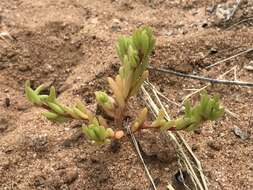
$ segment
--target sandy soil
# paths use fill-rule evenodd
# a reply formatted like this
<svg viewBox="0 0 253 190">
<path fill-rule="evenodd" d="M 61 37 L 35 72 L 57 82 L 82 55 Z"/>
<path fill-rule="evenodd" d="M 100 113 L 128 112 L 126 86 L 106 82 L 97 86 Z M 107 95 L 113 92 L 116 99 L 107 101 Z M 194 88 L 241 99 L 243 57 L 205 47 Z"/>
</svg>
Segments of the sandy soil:
<svg viewBox="0 0 253 190">
<path fill-rule="evenodd" d="M 153 27 L 157 41 L 151 64 L 157 67 L 167 67 L 181 72 L 194 73 L 215 78 L 237 65 L 237 80 L 253 82 L 253 72 L 244 68 L 253 61 L 253 52 L 247 53 L 207 70 L 205 66 L 253 47 L 253 21 L 249 20 L 236 25 L 233 24 L 248 18 L 253 18 L 253 1 L 243 0 L 236 13 L 230 21 L 225 22 L 218 13 L 218 5 L 230 5 L 235 1 L 215 0 L 174 0 L 170 1 L 162 0 L 16 0 L 0 0 L 0 32 L 8 32 L 12 38 L 0 39 L 0 190 L 60 189 L 65 190 L 89 189 L 122 190 L 151 190 L 150 184 L 129 137 L 123 138 L 120 148 L 114 151 L 109 145 L 99 147 L 91 145 L 80 132 L 80 123 L 72 122 L 61 125 L 51 123 L 40 116 L 40 109 L 32 107 L 24 97 L 24 81 L 30 79 L 33 86 L 43 83 L 57 86 L 60 100 L 69 104 L 76 97 L 82 98 L 90 107 L 94 109 L 94 91 L 107 88 L 106 77 L 114 74 L 117 70 L 119 63 L 115 50 L 115 41 L 121 34 L 128 34 L 140 25 L 149 25 Z M 210 190 L 253 190 L 253 136 L 253 89 L 234 86 L 212 85 L 206 89 L 210 94 L 219 93 L 223 105 L 238 117 L 227 114 L 218 122 L 206 124 L 199 133 L 182 134 L 187 140 L 202 163 L 205 173 L 208 178 Z M 145 132 L 137 135 L 145 155 L 145 160 L 160 190 L 164 189 L 167 183 L 174 183 L 177 190 L 184 189 L 175 181 L 174 176 L 178 170 L 178 165 L 174 150 L 170 145 L 162 143 L 162 137 Z M 179 103 L 189 93 L 186 89 L 203 87 L 206 83 L 163 74 L 151 71 L 150 81 L 169 98 Z M 241 139 L 232 132 L 236 126 L 248 135 L 246 139 Z M 138 96 L 131 104 L 134 110 L 144 104 Z M 180 109 L 168 104 L 168 112 L 173 116 L 177 115 Z M 235 79 L 232 71 L 224 78 L 231 80 Z M 194 96 L 191 101 L 196 101 L 199 96 Z"/>
</svg>

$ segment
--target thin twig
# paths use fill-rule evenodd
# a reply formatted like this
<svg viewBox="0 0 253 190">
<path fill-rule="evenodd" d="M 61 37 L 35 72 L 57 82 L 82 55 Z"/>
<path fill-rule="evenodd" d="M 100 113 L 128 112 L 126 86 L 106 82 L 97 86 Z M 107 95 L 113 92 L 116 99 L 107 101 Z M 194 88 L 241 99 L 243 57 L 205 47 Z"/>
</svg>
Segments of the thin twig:
<svg viewBox="0 0 253 190">
<path fill-rule="evenodd" d="M 160 72 L 172 74 L 181 77 L 185 77 L 202 81 L 207 81 L 207 82 L 223 84 L 228 85 L 235 85 L 244 86 L 253 87 L 253 83 L 249 82 L 238 81 L 222 80 L 215 79 L 201 76 L 196 75 L 188 74 L 183 73 L 168 69 L 158 68 L 153 67 L 149 66 L 148 69 Z M 251 52 L 253 49 L 252 47 Z"/>
<path fill-rule="evenodd" d="M 225 62 L 229 60 L 244 54 L 249 52 L 253 51 L 253 48 L 250 48 L 246 50 L 234 55 L 219 61 L 204 68 L 210 68 L 217 65 Z"/>
<path fill-rule="evenodd" d="M 181 169 L 182 168 L 183 168 L 181 161 L 181 159 L 179 156 L 178 163 L 178 164 L 181 168 L 179 170 L 180 176 L 182 180 L 183 184 L 187 190 L 191 190 L 191 189 L 185 182 L 185 180 Z M 197 188 L 196 184 L 194 184 L 195 186 L 195 188 Z M 193 181 L 194 183 L 194 179 L 190 179 Z"/>
<path fill-rule="evenodd" d="M 234 71 L 234 80 L 237 81 L 237 66 L 235 66 Z"/>
<path fill-rule="evenodd" d="M 152 177 L 147 167 L 141 154 L 141 152 L 139 148 L 138 144 L 135 137 L 133 133 L 128 125 L 126 125 L 126 128 L 131 137 L 136 150 L 139 157 L 144 167 L 146 173 L 149 178 L 150 181 L 154 189 L 155 190 L 157 190 L 156 186 Z"/>
<path fill-rule="evenodd" d="M 192 96 L 202 91 L 208 87 L 209 86 L 211 85 L 209 84 L 205 86 L 199 89 L 198 89 L 195 91 L 189 94 L 183 99 L 182 104 L 184 104 L 186 100 L 187 100 Z"/>
<path fill-rule="evenodd" d="M 188 171 L 191 175 L 191 178 L 194 184 L 196 189 L 197 189 L 197 185 L 201 190 L 202 188 L 202 187 L 199 182 L 199 180 L 194 170 L 191 165 L 191 162 L 188 157 L 184 152 L 183 147 L 176 141 L 175 141 L 181 151 L 180 155 L 182 156 L 184 164 Z M 203 187 L 203 188 L 207 190 L 208 189 L 206 181 L 206 178 L 204 174 L 203 175 L 203 170 L 200 162 L 195 155 L 188 144 L 184 139 L 179 133 L 176 133 L 176 134 L 181 141 L 184 146 L 185 146 L 187 150 L 190 154 L 195 162 L 195 163 L 197 167 L 196 167 L 199 172 L 202 181 Z M 155 87 L 149 81 L 149 86 L 150 84 L 153 89 Z M 167 112 L 166 113 L 166 117 L 169 121 L 169 118 Z M 163 107 L 162 103 L 160 106 L 163 108 Z M 155 90 L 158 92 L 159 92 L 157 89 Z M 166 133 L 167 135 L 170 133 Z M 156 97 L 156 98 L 160 99 L 157 97 Z"/>
<path fill-rule="evenodd" d="M 166 188 L 168 189 L 166 190 L 175 190 L 172 186 L 171 184 L 168 184 Z"/>
<path fill-rule="evenodd" d="M 237 10 L 238 9 L 241 2 L 241 0 L 235 0 L 237 1 L 235 6 L 232 12 L 228 17 L 226 21 L 231 20 L 235 14 Z"/>
<path fill-rule="evenodd" d="M 225 112 L 238 120 L 241 120 L 239 115 L 233 112 L 226 108 L 225 107 Z"/>
<path fill-rule="evenodd" d="M 233 24 L 224 30 L 229 30 L 235 26 L 236 26 L 244 22 L 246 22 L 250 20 L 253 20 L 253 17 L 249 17 L 251 18 L 247 18 L 242 20 L 238 22 Z"/>
<path fill-rule="evenodd" d="M 196 88 L 187 88 L 182 90 L 186 91 L 195 91 L 199 89 Z"/>
<path fill-rule="evenodd" d="M 212 84 L 207 84 L 207 85 L 199 89 L 197 89 L 193 92 L 189 94 L 183 99 L 182 104 L 184 104 L 184 102 L 192 96 L 200 92 L 210 86 Z M 237 66 L 233 67 L 224 73 L 220 75 L 217 79 L 221 79 L 230 72 L 236 68 L 236 67 Z"/>
<path fill-rule="evenodd" d="M 189 94 L 183 99 L 182 104 L 184 104 L 184 102 L 192 96 L 200 92 L 210 86 L 212 84 L 207 84 L 207 85 L 199 89 L 197 89 L 193 92 Z M 217 79 L 221 79 L 222 78 L 229 73 L 229 72 L 234 71 L 235 76 L 236 78 L 236 74 L 235 71 L 237 67 L 238 66 L 235 66 L 233 67 L 224 73 L 220 75 L 219 76 Z M 238 115 L 230 111 L 229 109 L 225 108 L 225 112 L 235 118 L 239 120 L 240 120 Z"/>
<path fill-rule="evenodd" d="M 0 39 L 1 39 L 7 43 L 9 46 L 10 44 L 10 42 L 8 40 L 12 41 L 13 39 L 11 35 L 7 32 L 0 32 Z"/>
<path fill-rule="evenodd" d="M 204 190 L 204 187 L 203 187 L 201 182 L 199 180 L 196 173 L 195 172 L 190 160 L 184 151 L 183 147 L 182 146 L 176 138 L 174 137 L 176 139 L 173 139 L 176 143 L 178 147 L 178 149 L 180 152 L 180 153 L 184 159 L 183 161 L 187 164 L 185 164 L 188 171 L 191 175 L 194 180 L 193 181 L 194 185 L 196 182 L 196 184 L 199 188 L 200 190 Z M 167 137 L 171 137 L 168 132 L 164 132 L 164 133 Z"/>
<path fill-rule="evenodd" d="M 176 103 L 176 102 L 171 100 L 165 96 L 159 91 L 157 90 L 153 84 L 148 81 L 143 82 L 146 84 L 147 84 L 152 87 L 152 90 L 154 90 L 156 94 L 163 98 L 167 101 L 172 104 L 180 107 L 180 104 Z"/>
<path fill-rule="evenodd" d="M 206 190 L 207 189 L 208 189 L 205 176 L 204 177 L 202 166 L 200 162 L 197 158 L 195 154 L 193 152 L 190 147 L 186 142 L 185 139 L 180 136 L 179 135 L 180 140 L 184 143 L 187 149 L 193 158 L 197 166 L 197 170 L 198 169 L 201 176 L 202 182 Z"/>
<path fill-rule="evenodd" d="M 187 171 L 191 171 L 190 167 L 189 169 L 189 164 L 184 160 L 180 160 L 180 163 L 182 161 L 184 165 L 184 167 L 185 167 Z M 191 180 L 193 183 L 196 190 L 198 189 L 197 185 L 192 175 L 190 175 Z M 182 167 L 182 164 L 181 165 Z"/>
<path fill-rule="evenodd" d="M 191 176 L 192 180 L 193 178 L 193 183 L 199 187 L 195 189 L 206 190 L 208 190 L 207 186 L 205 184 L 205 178 L 202 177 L 205 176 L 200 174 L 202 181 L 201 183 L 197 175 L 194 170 L 194 168 L 191 164 L 190 158 L 187 155 L 184 151 L 184 149 L 183 147 L 178 140 L 176 136 L 180 136 L 182 138 L 179 133 L 173 133 L 169 131 L 164 131 L 163 134 L 174 141 L 177 147 L 178 153 L 183 159 L 183 161 L 186 165 L 187 170 Z M 150 109 L 153 110 L 154 116 L 157 116 L 159 109 L 151 97 L 143 86 L 142 85 L 142 90 L 148 101 L 148 105 L 152 108 Z M 187 143 L 184 141 L 181 143 L 185 146 L 187 146 Z M 197 162 L 201 163 L 197 160 L 195 160 L 196 164 Z M 203 171 L 201 170 L 197 170 L 201 173 Z M 198 159 L 195 157 L 193 157 L 193 159 Z M 166 117 L 168 120 L 170 119 Z M 204 186 L 202 185 L 203 183 L 204 185 Z M 189 148 L 189 145 L 188 146 Z"/>
</svg>

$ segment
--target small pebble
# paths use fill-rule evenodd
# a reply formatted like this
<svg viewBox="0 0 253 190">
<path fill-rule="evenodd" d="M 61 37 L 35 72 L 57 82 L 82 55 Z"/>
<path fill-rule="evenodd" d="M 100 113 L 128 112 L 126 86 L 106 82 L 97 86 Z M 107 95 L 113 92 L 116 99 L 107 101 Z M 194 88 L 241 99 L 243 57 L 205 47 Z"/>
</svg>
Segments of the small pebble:
<svg viewBox="0 0 253 190">
<path fill-rule="evenodd" d="M 112 22 L 111 30 L 114 32 L 117 32 L 121 30 L 121 28 L 120 23 L 121 23 L 119 19 L 113 19 Z"/>
<path fill-rule="evenodd" d="M 44 176 L 36 176 L 34 179 L 34 186 L 37 187 L 44 187 L 45 183 L 45 179 Z"/>
<path fill-rule="evenodd" d="M 68 185 L 66 184 L 64 184 L 60 186 L 60 190 L 69 190 L 70 189 Z"/>
<path fill-rule="evenodd" d="M 39 135 L 35 137 L 34 136 L 31 140 L 31 146 L 35 152 L 42 152 L 46 151 L 48 144 L 48 138 L 46 134 L 42 135 Z"/>
<path fill-rule="evenodd" d="M 172 30 L 170 31 L 165 32 L 166 37 L 167 36 L 171 36 L 174 35 L 174 32 Z"/>
<path fill-rule="evenodd" d="M 247 140 L 249 138 L 249 134 L 248 133 L 243 131 L 238 127 L 236 127 L 238 126 L 234 127 L 233 131 L 235 135 L 239 137 L 243 140 Z"/>
<path fill-rule="evenodd" d="M 247 66 L 244 67 L 244 68 L 249 71 L 253 71 L 253 66 L 249 65 Z"/>
<path fill-rule="evenodd" d="M 218 52 L 217 49 L 216 49 L 212 47 L 211 49 L 210 47 L 209 54 L 211 55 L 216 54 Z"/>
<path fill-rule="evenodd" d="M 249 64 L 245 65 L 244 68 L 245 69 L 249 71 L 253 71 L 253 61 L 250 61 Z"/>
</svg>

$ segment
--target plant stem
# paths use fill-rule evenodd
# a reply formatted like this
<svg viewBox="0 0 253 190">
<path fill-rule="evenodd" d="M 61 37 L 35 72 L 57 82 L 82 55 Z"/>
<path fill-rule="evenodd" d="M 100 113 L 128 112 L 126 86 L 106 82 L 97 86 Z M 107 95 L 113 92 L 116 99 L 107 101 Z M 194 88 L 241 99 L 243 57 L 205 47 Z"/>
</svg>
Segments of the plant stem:
<svg viewBox="0 0 253 190">
<path fill-rule="evenodd" d="M 116 110 L 115 121 L 115 125 L 116 127 L 120 127 L 123 126 L 123 119 L 124 115 L 123 114 L 124 110 L 123 112 L 124 109 L 118 108 L 117 112 Z"/>
</svg>

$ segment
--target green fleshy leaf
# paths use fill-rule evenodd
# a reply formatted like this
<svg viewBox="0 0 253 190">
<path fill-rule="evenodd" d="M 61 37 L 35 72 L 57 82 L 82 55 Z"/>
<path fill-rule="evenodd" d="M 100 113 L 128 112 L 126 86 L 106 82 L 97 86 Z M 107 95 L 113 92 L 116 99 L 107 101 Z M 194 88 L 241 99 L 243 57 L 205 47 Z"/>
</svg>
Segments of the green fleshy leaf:
<svg viewBox="0 0 253 190">
<path fill-rule="evenodd" d="M 50 102 L 54 102 L 56 99 L 56 91 L 54 87 L 55 86 L 51 86 L 49 95 L 48 100 Z"/>
</svg>

